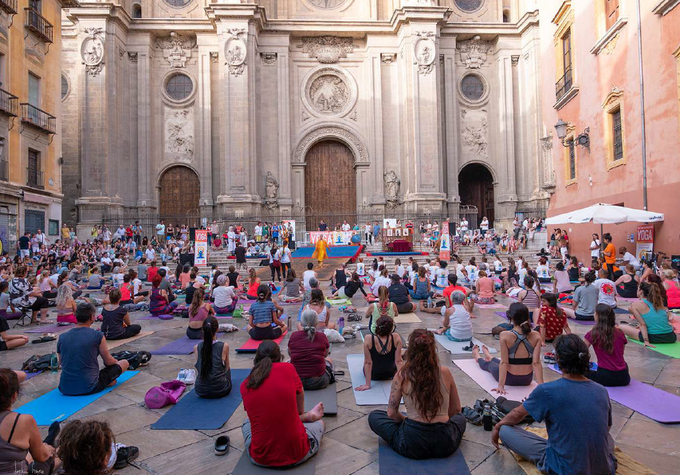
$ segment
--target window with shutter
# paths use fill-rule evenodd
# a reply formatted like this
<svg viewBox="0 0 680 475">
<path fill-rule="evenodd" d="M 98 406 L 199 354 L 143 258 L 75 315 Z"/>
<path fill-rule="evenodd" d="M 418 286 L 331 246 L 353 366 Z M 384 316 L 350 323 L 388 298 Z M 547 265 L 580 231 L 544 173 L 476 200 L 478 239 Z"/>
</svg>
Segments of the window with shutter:
<svg viewBox="0 0 680 475">
<path fill-rule="evenodd" d="M 606 27 L 608 31 L 618 20 L 619 16 L 619 0 L 605 0 Z"/>
</svg>

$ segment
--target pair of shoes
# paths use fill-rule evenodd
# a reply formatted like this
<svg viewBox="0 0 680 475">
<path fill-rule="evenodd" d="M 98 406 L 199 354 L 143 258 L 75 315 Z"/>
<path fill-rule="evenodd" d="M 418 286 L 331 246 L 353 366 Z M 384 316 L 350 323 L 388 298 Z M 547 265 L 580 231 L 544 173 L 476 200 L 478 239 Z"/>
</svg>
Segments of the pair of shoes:
<svg viewBox="0 0 680 475">
<path fill-rule="evenodd" d="M 196 379 L 196 371 L 193 369 L 181 369 L 178 374 L 177 380 L 184 383 L 188 385 L 194 384 Z"/>
<path fill-rule="evenodd" d="M 228 436 L 220 436 L 215 440 L 214 449 L 215 455 L 220 456 L 226 455 L 229 449 L 230 439 Z"/>
<path fill-rule="evenodd" d="M 134 446 L 122 446 L 117 448 L 117 456 L 116 461 L 113 467 L 114 469 L 119 470 L 125 468 L 129 463 L 133 461 L 138 457 L 139 453 L 139 449 Z"/>
<path fill-rule="evenodd" d="M 554 352 L 547 352 L 544 356 L 543 354 L 543 359 L 544 363 L 549 364 L 556 364 L 557 362 L 556 357 Z"/>
<path fill-rule="evenodd" d="M 348 322 L 361 321 L 363 317 L 359 314 L 355 313 L 352 313 L 348 315 L 347 320 Z"/>
</svg>

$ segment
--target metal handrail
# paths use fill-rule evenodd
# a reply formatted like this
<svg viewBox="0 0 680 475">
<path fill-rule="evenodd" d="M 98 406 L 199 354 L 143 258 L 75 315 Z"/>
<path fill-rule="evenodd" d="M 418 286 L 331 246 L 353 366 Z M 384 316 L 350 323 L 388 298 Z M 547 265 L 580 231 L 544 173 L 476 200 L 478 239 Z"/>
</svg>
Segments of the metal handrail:
<svg viewBox="0 0 680 475">
<path fill-rule="evenodd" d="M 557 81 L 556 86 L 556 95 L 558 101 L 570 90 L 573 85 L 573 76 L 571 67 L 565 71 L 563 76 Z"/>
<path fill-rule="evenodd" d="M 8 115 L 14 117 L 18 117 L 18 97 L 1 88 L 0 89 L 0 112 L 3 112 Z"/>
<path fill-rule="evenodd" d="M 21 109 L 21 121 L 52 134 L 56 134 L 56 117 L 28 103 L 20 103 Z"/>
<path fill-rule="evenodd" d="M 0 9 L 7 13 L 11 15 L 13 15 L 17 14 L 17 0 L 0 0 Z"/>
<path fill-rule="evenodd" d="M 24 9 L 26 14 L 25 27 L 32 31 L 44 41 L 48 43 L 53 43 L 53 25 L 34 8 L 28 7 Z"/>
<path fill-rule="evenodd" d="M 27 186 L 38 189 L 45 189 L 44 182 L 44 175 L 43 171 L 29 168 L 28 166 L 27 171 Z"/>
</svg>

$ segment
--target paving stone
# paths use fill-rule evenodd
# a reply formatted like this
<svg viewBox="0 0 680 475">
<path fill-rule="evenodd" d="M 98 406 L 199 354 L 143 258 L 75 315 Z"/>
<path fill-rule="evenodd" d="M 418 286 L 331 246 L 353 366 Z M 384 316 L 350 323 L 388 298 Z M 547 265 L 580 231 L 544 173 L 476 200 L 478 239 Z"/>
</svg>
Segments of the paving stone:
<svg viewBox="0 0 680 475">
<path fill-rule="evenodd" d="M 327 434 L 327 437 L 338 441 L 350 446 L 377 455 L 379 438 L 370 428 L 368 424 L 368 417 L 364 416 L 340 427 Z"/>
<path fill-rule="evenodd" d="M 232 473 L 243 452 L 232 447 L 225 456 L 215 456 L 214 451 L 214 442 L 211 438 L 190 445 L 175 449 L 149 459 L 144 460 L 143 466 L 152 469 L 154 473 L 159 475 L 173 473 L 190 475 L 199 474 L 221 474 Z"/>
<path fill-rule="evenodd" d="M 317 463 L 315 473 L 318 475 L 323 475 L 331 473 L 335 475 L 349 475 L 377 460 L 377 450 L 374 454 L 351 447 L 329 437 L 324 437 L 317 457 Z"/>
<path fill-rule="evenodd" d="M 103 412 L 87 416 L 82 416 L 77 414 L 73 416 L 74 419 L 93 420 L 107 422 L 116 436 L 148 426 L 156 422 L 159 418 L 158 414 L 145 408 L 134 405 L 130 406 L 107 410 Z"/>
<path fill-rule="evenodd" d="M 181 447 L 186 447 L 208 438 L 197 431 L 154 431 L 147 427 L 141 428 L 116 436 L 116 441 L 127 445 L 138 446 L 140 453 L 138 460 L 143 461 L 161 454 L 165 454 Z"/>
</svg>

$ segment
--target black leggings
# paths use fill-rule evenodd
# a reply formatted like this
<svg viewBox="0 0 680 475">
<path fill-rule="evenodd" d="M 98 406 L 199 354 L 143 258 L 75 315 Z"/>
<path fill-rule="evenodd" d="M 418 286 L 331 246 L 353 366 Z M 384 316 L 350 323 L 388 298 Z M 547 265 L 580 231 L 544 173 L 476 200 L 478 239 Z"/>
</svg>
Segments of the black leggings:
<svg viewBox="0 0 680 475">
<path fill-rule="evenodd" d="M 49 291 L 45 291 L 41 293 L 43 297 L 49 299 L 53 299 L 57 297 L 57 292 Z"/>
<path fill-rule="evenodd" d="M 533 380 L 533 372 L 526 375 L 515 375 L 507 371 L 505 384 L 508 386 L 529 386 Z M 499 379 L 499 371 L 500 361 L 497 357 L 488 362 L 480 357 L 478 363 L 481 369 L 490 373 L 497 382 Z"/>
<path fill-rule="evenodd" d="M 281 266 L 277 267 L 273 266 L 275 265 L 270 264 L 270 266 L 272 281 L 275 281 L 275 272 L 278 277 L 279 282 L 281 282 Z"/>
<path fill-rule="evenodd" d="M 249 332 L 250 337 L 254 340 L 274 340 L 282 336 L 282 331 L 280 327 L 274 327 L 270 326 L 266 327 L 260 327 L 254 326 Z"/>
<path fill-rule="evenodd" d="M 286 278 L 287 274 L 291 267 L 291 264 L 289 263 L 281 263 L 281 265 L 282 275 L 284 279 Z"/>
<path fill-rule="evenodd" d="M 31 310 L 36 311 L 40 310 L 49 306 L 49 302 L 47 298 L 43 297 L 37 297 L 35 301 L 30 307 Z"/>
<path fill-rule="evenodd" d="M 598 367 L 597 371 L 588 373 L 586 377 L 595 382 L 607 387 L 627 386 L 630 382 L 631 378 L 627 366 L 625 370 L 616 371 L 608 370 L 601 367 Z"/>
<path fill-rule="evenodd" d="M 121 340 L 131 338 L 139 334 L 141 330 L 142 326 L 135 324 L 131 324 L 133 325 L 128 326 L 124 329 L 124 333 L 114 338 L 110 337 L 107 337 L 107 340 Z"/>
</svg>

